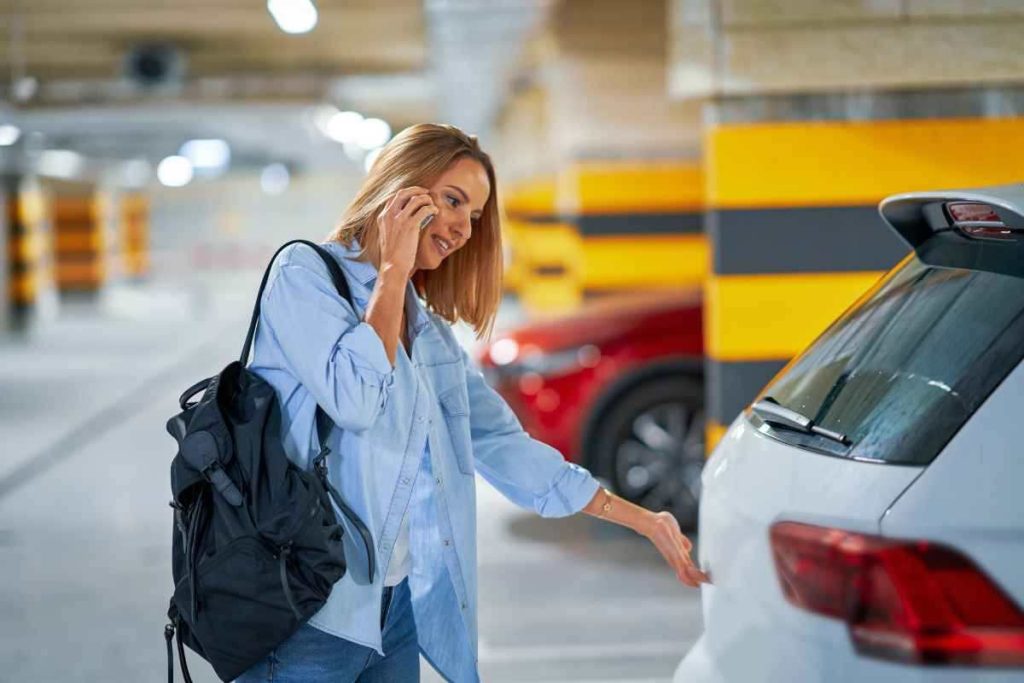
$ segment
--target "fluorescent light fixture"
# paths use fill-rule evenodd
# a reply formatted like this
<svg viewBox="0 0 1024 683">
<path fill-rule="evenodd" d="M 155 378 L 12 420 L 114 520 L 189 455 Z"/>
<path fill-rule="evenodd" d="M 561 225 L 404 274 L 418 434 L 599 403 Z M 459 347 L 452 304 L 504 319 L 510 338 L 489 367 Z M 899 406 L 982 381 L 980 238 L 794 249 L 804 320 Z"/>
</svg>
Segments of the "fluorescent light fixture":
<svg viewBox="0 0 1024 683">
<path fill-rule="evenodd" d="M 342 144 L 353 143 L 357 143 L 365 120 L 362 115 L 357 112 L 351 111 L 345 111 L 333 114 L 327 124 L 326 133 L 331 139 Z"/>
<path fill-rule="evenodd" d="M 182 156 L 168 156 L 161 161 L 157 169 L 157 177 L 162 184 L 169 187 L 181 187 L 186 185 L 193 179 L 193 168 L 188 159 Z"/>
<path fill-rule="evenodd" d="M 21 131 L 17 126 L 10 124 L 0 125 L 0 146 L 9 146 L 14 144 L 21 136 Z"/>
<path fill-rule="evenodd" d="M 312 108 L 308 113 L 313 123 L 322 134 L 329 137 L 330 122 L 334 115 L 340 112 L 334 105 L 328 104 L 323 104 Z"/>
<path fill-rule="evenodd" d="M 39 156 L 37 170 L 39 174 L 59 178 L 73 178 L 79 174 L 83 165 L 83 158 L 76 151 L 56 149 L 43 151 Z"/>
<path fill-rule="evenodd" d="M 309 32 L 316 26 L 318 19 L 317 11 L 311 0 L 268 0 L 267 5 L 268 10 L 280 29 L 286 33 L 293 34 L 301 34 Z"/>
<path fill-rule="evenodd" d="M 380 153 L 383 148 L 379 147 L 372 150 L 368 153 L 364 159 L 364 168 L 367 174 L 369 173 L 373 165 Z"/>
<path fill-rule="evenodd" d="M 384 145 L 391 139 L 391 129 L 388 123 L 381 119 L 377 118 L 369 118 L 362 121 L 359 126 L 355 142 L 363 148 L 368 151 Z"/>
<path fill-rule="evenodd" d="M 261 173 L 260 180 L 262 191 L 269 195 L 277 195 L 283 193 L 289 185 L 290 181 L 290 174 L 287 167 L 281 163 L 273 163 L 264 167 Z"/>
<path fill-rule="evenodd" d="M 179 155 L 187 159 L 194 169 L 214 173 L 222 171 L 228 167 L 231 155 L 230 148 L 227 142 L 221 139 L 193 139 L 183 144 L 179 151 Z"/>
<path fill-rule="evenodd" d="M 15 101 L 20 102 L 27 102 L 33 98 L 38 91 L 39 83 L 35 77 L 27 76 L 23 76 L 15 80 L 11 86 L 11 93 Z"/>
</svg>

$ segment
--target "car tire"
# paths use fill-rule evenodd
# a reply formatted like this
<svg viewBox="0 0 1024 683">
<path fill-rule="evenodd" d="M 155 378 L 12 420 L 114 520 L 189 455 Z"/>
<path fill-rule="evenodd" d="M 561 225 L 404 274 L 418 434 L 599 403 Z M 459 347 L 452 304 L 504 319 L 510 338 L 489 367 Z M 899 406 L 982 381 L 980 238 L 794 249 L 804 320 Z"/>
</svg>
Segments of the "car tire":
<svg viewBox="0 0 1024 683">
<path fill-rule="evenodd" d="M 613 401 L 599 418 L 589 441 L 588 453 L 592 471 L 616 493 L 629 501 L 654 511 L 668 510 L 673 513 L 683 529 L 695 529 L 697 524 L 701 472 L 704 462 L 704 400 L 703 383 L 697 378 L 680 374 L 644 382 L 630 389 Z"/>
</svg>

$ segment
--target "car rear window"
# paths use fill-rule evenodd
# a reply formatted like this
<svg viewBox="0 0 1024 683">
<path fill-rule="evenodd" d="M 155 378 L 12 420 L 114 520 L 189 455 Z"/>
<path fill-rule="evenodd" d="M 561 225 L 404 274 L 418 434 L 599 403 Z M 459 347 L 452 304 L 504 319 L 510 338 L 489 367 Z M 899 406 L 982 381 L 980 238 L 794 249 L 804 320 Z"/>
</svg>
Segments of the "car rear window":
<svg viewBox="0 0 1024 683">
<path fill-rule="evenodd" d="M 752 413 L 747 416 L 767 435 L 825 454 L 891 463 L 920 465 L 930 463 L 968 418 L 1024 356 L 1024 278 L 965 269 L 929 267 L 913 256 L 889 273 L 767 386 L 762 395 L 812 419 L 819 426 L 847 435 L 849 445 L 765 424 Z"/>
</svg>

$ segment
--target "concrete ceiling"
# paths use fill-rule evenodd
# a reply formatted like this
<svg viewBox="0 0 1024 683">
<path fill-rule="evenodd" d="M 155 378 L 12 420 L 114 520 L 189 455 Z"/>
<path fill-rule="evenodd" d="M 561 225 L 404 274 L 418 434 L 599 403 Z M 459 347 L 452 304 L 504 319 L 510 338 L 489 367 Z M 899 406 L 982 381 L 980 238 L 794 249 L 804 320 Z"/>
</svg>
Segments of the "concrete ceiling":
<svg viewBox="0 0 1024 683">
<path fill-rule="evenodd" d="M 175 151 L 182 142 L 193 137 L 220 137 L 230 142 L 234 166 L 283 161 L 297 169 L 356 164 L 311 125 L 312 108 L 327 103 L 387 120 L 394 131 L 418 121 L 438 120 L 454 123 L 485 138 L 505 95 L 510 74 L 525 39 L 548 17 L 553 0 L 315 0 L 320 22 L 311 33 L 290 36 L 277 28 L 263 0 L 7 0 L 0 4 L 0 123 L 14 123 L 26 132 L 21 151 L 0 148 L 0 165 L 25 167 L 34 147 L 70 149 L 96 160 L 142 158 L 154 162 Z M 128 57 L 142 47 L 171 51 L 172 76 L 153 87 L 129 76 Z"/>
<path fill-rule="evenodd" d="M 509 69 L 527 32 L 545 17 L 550 0 L 313 0 L 319 12 L 318 26 L 308 34 L 287 35 L 276 26 L 263 0 L 5 0 L 0 3 L 0 124 L 12 122 L 30 133 L 36 146 L 68 148 L 96 158 L 160 158 L 191 137 L 224 137 L 233 147 L 233 159 L 258 163 L 281 159 L 300 167 L 350 163 L 339 146 L 318 134 L 310 125 L 310 108 L 326 102 L 387 120 L 395 131 L 420 120 L 444 120 L 484 134 L 503 96 Z M 143 45 L 172 50 L 179 70 L 159 86 L 144 86 L 128 76 L 127 56 Z"/>
<path fill-rule="evenodd" d="M 186 54 L 188 79 L 234 76 L 382 74 L 421 70 L 428 60 L 421 0 L 318 0 L 319 24 L 310 34 L 288 35 L 279 30 L 261 0 L 6 0 L 0 39 L 0 82 L 9 81 L 12 69 L 22 71 L 45 82 L 67 80 L 105 80 L 119 77 L 125 53 L 135 45 L 162 42 L 179 48 Z"/>
</svg>

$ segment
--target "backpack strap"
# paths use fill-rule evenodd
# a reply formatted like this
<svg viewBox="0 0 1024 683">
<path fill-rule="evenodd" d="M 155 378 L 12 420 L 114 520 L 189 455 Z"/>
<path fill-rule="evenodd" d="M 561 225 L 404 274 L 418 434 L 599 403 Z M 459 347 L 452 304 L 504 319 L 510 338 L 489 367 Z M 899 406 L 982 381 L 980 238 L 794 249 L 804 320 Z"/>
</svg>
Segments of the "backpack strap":
<svg viewBox="0 0 1024 683">
<path fill-rule="evenodd" d="M 177 644 L 178 656 L 183 676 L 185 683 L 194 683 L 187 665 L 181 632 L 181 620 L 172 599 L 171 607 L 169 613 L 170 622 L 165 627 L 164 633 L 166 644 L 168 666 L 167 671 L 168 679 L 168 683 L 174 683 L 174 659 L 172 649 L 172 641 L 176 638 Z"/>
<path fill-rule="evenodd" d="M 328 270 L 332 281 L 339 295 L 355 308 L 353 303 L 349 286 L 336 260 L 322 247 L 310 241 L 302 239 L 295 239 L 287 242 L 277 249 L 266 268 L 260 284 L 242 351 L 239 360 L 243 367 L 248 363 L 255 332 L 259 317 L 263 292 L 267 284 L 273 263 L 282 250 L 291 245 L 297 243 L 304 244 L 314 249 L 324 262 Z"/>
<path fill-rule="evenodd" d="M 367 526 L 351 508 L 345 503 L 340 494 L 327 479 L 326 455 L 330 452 L 328 441 L 333 422 L 318 404 L 315 419 L 320 452 L 314 460 L 314 468 L 337 506 L 357 531 L 365 548 L 368 573 L 371 583 L 375 572 L 375 559 L 372 536 Z M 281 251 L 292 244 L 301 243 L 313 248 L 325 264 L 338 294 L 355 309 L 348 283 L 339 265 L 333 256 L 319 245 L 307 240 L 297 239 L 284 243 L 274 254 L 264 273 L 256 298 L 254 308 L 240 358 L 240 363 L 244 366 L 248 361 L 259 317 L 261 300 L 274 261 Z"/>
<path fill-rule="evenodd" d="M 331 418 L 318 405 L 316 412 L 316 423 L 320 447 L 320 451 L 313 461 L 313 469 L 317 474 L 331 498 L 359 535 L 365 551 L 365 559 L 367 566 L 368 578 L 372 583 L 375 573 L 375 559 L 372 536 L 368 528 L 355 511 L 348 506 L 339 492 L 328 479 L 326 459 L 330 451 L 328 444 L 328 438 L 332 424 Z"/>
</svg>

